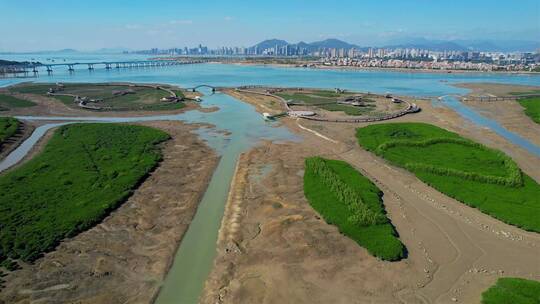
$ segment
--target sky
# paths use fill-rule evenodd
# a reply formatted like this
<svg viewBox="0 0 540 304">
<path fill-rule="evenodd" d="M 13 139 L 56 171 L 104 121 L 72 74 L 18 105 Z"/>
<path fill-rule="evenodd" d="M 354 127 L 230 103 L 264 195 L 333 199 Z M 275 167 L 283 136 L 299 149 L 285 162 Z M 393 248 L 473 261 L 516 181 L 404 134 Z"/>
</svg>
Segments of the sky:
<svg viewBox="0 0 540 304">
<path fill-rule="evenodd" d="M 293 42 L 305 41 L 310 42 L 333 37 L 363 46 L 375 46 L 404 41 L 410 38 L 420 38 L 447 40 L 469 39 L 480 40 L 519 40 L 540 41 L 540 0 L 489 1 L 481 0 L 394 0 L 380 1 L 343 0 L 339 1 L 299 0 L 246 1 L 234 0 L 211 1 L 207 0 L 145 0 L 0 0 L 0 51 L 30 51 L 72 48 L 80 50 L 94 50 L 104 48 L 148 49 L 154 47 L 162 48 L 204 45 L 211 47 L 228 46 L 251 46 L 265 39 L 278 38 Z"/>
</svg>

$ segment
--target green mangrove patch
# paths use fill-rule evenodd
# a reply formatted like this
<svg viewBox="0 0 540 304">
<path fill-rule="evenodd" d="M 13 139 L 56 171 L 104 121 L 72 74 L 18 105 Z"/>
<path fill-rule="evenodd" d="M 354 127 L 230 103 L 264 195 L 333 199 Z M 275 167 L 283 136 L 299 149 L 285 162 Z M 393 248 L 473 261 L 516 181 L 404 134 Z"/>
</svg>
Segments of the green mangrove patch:
<svg viewBox="0 0 540 304">
<path fill-rule="evenodd" d="M 482 294 L 482 304 L 535 304 L 540 303 L 540 282 L 536 281 L 518 278 L 499 278 L 496 283 Z"/>
<path fill-rule="evenodd" d="M 534 97 L 530 98 L 518 99 L 519 104 L 523 107 L 526 115 L 530 117 L 533 121 L 539 124 L 540 124 L 540 97 Z"/>
<path fill-rule="evenodd" d="M 386 159 L 393 164 L 404 168 L 415 174 L 421 180 L 441 192 L 500 220 L 530 231 L 540 232 L 540 199 L 540 185 L 530 177 L 523 173 L 514 161 L 502 152 L 488 148 L 480 144 L 461 137 L 457 134 L 445 130 L 432 125 L 421 123 L 390 123 L 369 126 L 357 129 L 356 135 L 360 146 Z"/>
<path fill-rule="evenodd" d="M 31 107 L 36 105 L 35 103 L 27 100 L 18 98 L 11 95 L 4 94 L 0 94 L 0 111 L 5 111 L 16 108 L 22 108 Z"/>
<path fill-rule="evenodd" d="M 42 153 L 21 166 L 0 176 L 0 263 L 19 259 L 30 262 L 38 258 L 44 253 L 54 249 L 62 239 L 74 236 L 98 223 L 128 198 L 134 190 L 156 166 L 162 157 L 158 144 L 168 139 L 168 134 L 159 130 L 142 126 L 115 124 L 74 124 L 61 127 L 55 132 Z"/>
<path fill-rule="evenodd" d="M 20 123 L 17 119 L 10 117 L 0 117 L 0 146 L 7 139 L 12 136 L 16 133 Z"/>
<path fill-rule="evenodd" d="M 335 160 L 330 160 L 317 157 L 305 159 L 304 193 L 310 204 L 325 220 L 329 224 L 336 225 L 342 233 L 355 241 L 361 246 L 367 249 L 369 253 L 384 260 L 394 261 L 402 259 L 405 255 L 405 248 L 398 238 L 395 230 L 386 215 L 382 201 L 382 191 L 373 184 L 370 180 L 363 176 L 346 162 Z"/>
</svg>

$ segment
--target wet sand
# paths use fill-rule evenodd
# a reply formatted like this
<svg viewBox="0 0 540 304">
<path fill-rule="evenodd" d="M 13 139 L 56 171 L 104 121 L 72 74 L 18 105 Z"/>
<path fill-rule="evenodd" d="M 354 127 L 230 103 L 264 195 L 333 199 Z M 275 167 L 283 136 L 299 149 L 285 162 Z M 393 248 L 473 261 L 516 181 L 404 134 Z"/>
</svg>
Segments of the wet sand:
<svg viewBox="0 0 540 304">
<path fill-rule="evenodd" d="M 202 297 L 201 303 L 479 303 L 481 293 L 502 276 L 512 276 L 540 280 L 540 270 L 537 266 L 540 249 L 540 236 L 503 223 L 442 194 L 426 185 L 407 171 L 392 166 L 382 159 L 360 148 L 354 137 L 354 128 L 368 124 L 324 123 L 286 118 L 282 122 L 305 139 L 299 143 L 266 143 L 244 154 L 240 159 L 227 205 L 218 243 L 218 256 Z M 367 176 L 383 190 L 385 208 L 408 250 L 408 258 L 399 262 L 384 262 L 369 255 L 367 251 L 339 233 L 336 227 L 326 224 L 309 205 L 303 196 L 302 179 L 304 158 L 313 155 L 345 160 Z M 540 182 L 540 160 L 488 130 L 478 128 L 462 119 L 450 109 L 433 107 L 430 102 L 418 101 L 423 111 L 417 114 L 404 116 L 389 122 L 420 121 L 434 124 L 509 153 L 527 173 Z"/>
<path fill-rule="evenodd" d="M 540 147 L 540 124 L 536 123 L 524 113 L 524 109 L 519 103 L 514 100 L 494 101 L 488 102 L 482 101 L 465 100 L 466 105 L 471 107 L 483 115 L 498 122 L 507 129 L 512 132 L 516 133 L 525 138 L 534 144 Z M 497 97 L 510 96 L 510 92 L 530 92 L 536 90 L 540 90 L 540 87 L 529 86 L 511 85 L 484 83 L 471 83 L 469 84 L 459 84 L 455 86 L 471 89 L 472 91 L 468 96 L 486 96 Z"/>
<path fill-rule="evenodd" d="M 8 274 L 4 279 L 6 287 L 0 291 L 0 303 L 101 303 L 105 304 L 124 303 L 151 303 L 155 297 L 164 278 L 172 262 L 178 246 L 189 225 L 218 161 L 217 154 L 193 133 L 200 125 L 161 121 L 143 123 L 145 125 L 162 129 L 171 135 L 172 139 L 163 144 L 163 160 L 158 167 L 142 184 L 127 201 L 95 227 L 64 241 L 52 252 L 48 253 L 33 264 L 24 264 L 22 269 Z"/>
</svg>

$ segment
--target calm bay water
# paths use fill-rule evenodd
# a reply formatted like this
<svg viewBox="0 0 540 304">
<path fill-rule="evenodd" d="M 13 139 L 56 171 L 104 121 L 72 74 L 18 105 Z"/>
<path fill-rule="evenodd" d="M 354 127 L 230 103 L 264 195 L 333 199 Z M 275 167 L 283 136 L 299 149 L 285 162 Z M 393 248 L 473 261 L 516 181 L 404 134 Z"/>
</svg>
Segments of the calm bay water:
<svg viewBox="0 0 540 304">
<path fill-rule="evenodd" d="M 318 70 L 261 66 L 247 66 L 216 64 L 202 64 L 154 68 L 113 69 L 108 71 L 99 68 L 91 72 L 82 67 L 70 74 L 65 67 L 57 67 L 50 77 L 45 71 L 36 79 L 0 79 L 0 87 L 25 81 L 52 82 L 101 82 L 120 81 L 175 84 L 184 87 L 191 87 L 201 84 L 219 86 L 260 85 L 327 88 L 344 88 L 350 90 L 432 97 L 454 94 L 466 94 L 466 89 L 451 87 L 452 83 L 473 82 L 490 82 L 529 85 L 540 85 L 540 76 L 497 74 L 440 74 L 376 71 Z M 265 123 L 253 107 L 221 93 L 204 97 L 204 104 L 208 106 L 218 106 L 221 110 L 211 113 L 192 111 L 181 114 L 131 118 L 78 118 L 77 121 L 128 122 L 147 120 L 177 120 L 215 124 L 216 129 L 230 131 L 230 135 L 224 136 L 205 129 L 199 131 L 201 135 L 222 157 L 190 227 L 182 241 L 174 262 L 157 300 L 158 304 L 181 303 L 196 303 L 213 262 L 217 237 L 230 182 L 238 156 L 262 139 L 281 140 L 296 140 L 295 136 L 283 127 L 276 127 Z M 487 119 L 454 99 L 446 99 L 444 104 L 456 110 L 459 114 L 477 124 L 491 129 L 534 154 L 540 156 L 539 147 L 508 131 L 494 121 Z M 34 57 L 42 61 L 55 56 L 61 63 L 64 57 L 69 62 L 141 59 L 143 57 L 101 56 L 80 54 L 75 56 L 38 54 L 34 55 L 0 56 L 3 60 L 29 60 Z M 34 134 L 28 143 L 15 151 L 9 162 L 25 155 L 28 147 L 41 134 Z M 24 119 L 52 119 L 36 117 L 20 117 Z M 59 121 L 67 118 L 54 118 Z"/>
</svg>

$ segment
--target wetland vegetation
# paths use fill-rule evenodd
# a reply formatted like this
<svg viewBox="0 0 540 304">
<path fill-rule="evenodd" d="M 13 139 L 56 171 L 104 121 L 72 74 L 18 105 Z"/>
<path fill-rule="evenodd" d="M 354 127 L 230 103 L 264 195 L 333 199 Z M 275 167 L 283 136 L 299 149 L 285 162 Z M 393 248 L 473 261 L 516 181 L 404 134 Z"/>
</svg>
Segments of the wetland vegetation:
<svg viewBox="0 0 540 304">
<path fill-rule="evenodd" d="M 20 124 L 19 120 L 16 119 L 11 117 L 0 117 L 0 146 L 1 146 L 3 142 L 12 136 L 15 135 Z"/>
<path fill-rule="evenodd" d="M 162 89 L 158 86 L 127 84 L 107 84 L 97 83 L 93 84 L 69 83 L 59 85 L 55 84 L 46 83 L 44 84 L 25 84 L 14 86 L 9 88 L 10 91 L 16 93 L 31 94 L 51 97 L 61 102 L 70 107 L 78 107 L 78 103 L 75 100 L 74 95 L 88 100 L 84 103 L 103 110 L 121 111 L 150 110 L 170 110 L 183 108 L 186 105 L 181 101 L 184 97 L 183 91 L 176 88 L 170 89 L 177 94 L 178 100 L 165 100 L 171 96 L 170 93 Z M 50 89 L 52 89 L 55 95 L 49 95 Z"/>
<path fill-rule="evenodd" d="M 519 103 L 524 109 L 525 114 L 530 117 L 533 121 L 539 124 L 540 124 L 540 97 L 532 97 L 530 98 L 519 99 L 518 101 Z"/>
<path fill-rule="evenodd" d="M 36 104 L 33 102 L 6 94 L 0 94 L 0 111 L 6 111 L 17 108 L 23 108 L 35 106 Z"/>
<path fill-rule="evenodd" d="M 540 282 L 536 281 L 518 278 L 499 278 L 496 283 L 482 294 L 482 304 L 506 304 L 510 303 L 515 304 L 535 304 L 540 303 Z"/>
<path fill-rule="evenodd" d="M 384 158 L 394 165 L 405 168 L 416 175 L 419 179 L 441 192 L 500 220 L 527 230 L 540 232 L 540 218 L 536 215 L 540 214 L 540 185 L 520 170 L 516 163 L 502 152 L 489 148 L 432 125 L 421 123 L 390 123 L 373 125 L 357 129 L 357 138 L 360 145 L 366 149 Z"/>
<path fill-rule="evenodd" d="M 169 135 L 163 131 L 143 126 L 116 124 L 100 124 L 88 123 L 63 126 L 56 130 L 42 152 L 26 163 L 0 176 L 0 188 L 10 190 L 0 192 L 0 263 L 10 263 L 14 260 L 33 261 L 54 248 L 62 239 L 73 236 L 95 225 L 127 199 L 133 191 L 157 165 L 161 158 L 161 154 L 158 144 L 168 139 Z"/>
<path fill-rule="evenodd" d="M 398 238 L 395 230 L 387 216 L 382 201 L 383 193 L 378 187 L 348 164 L 342 161 L 325 159 L 318 157 L 313 157 L 305 160 L 304 191 L 306 197 L 313 208 L 330 224 L 336 225 L 342 233 L 355 241 L 361 246 L 367 249 L 369 253 L 384 260 L 394 261 L 402 259 L 405 255 L 405 248 Z"/>
<path fill-rule="evenodd" d="M 373 111 L 375 107 L 373 100 L 365 98 L 361 106 L 356 106 L 337 103 L 338 98 L 339 99 L 355 95 L 351 93 L 336 93 L 332 91 L 324 90 L 319 91 L 292 91 L 276 92 L 275 95 L 279 96 L 297 105 L 313 106 L 324 110 L 338 112 L 343 112 L 348 115 L 357 116 Z"/>
</svg>

